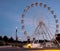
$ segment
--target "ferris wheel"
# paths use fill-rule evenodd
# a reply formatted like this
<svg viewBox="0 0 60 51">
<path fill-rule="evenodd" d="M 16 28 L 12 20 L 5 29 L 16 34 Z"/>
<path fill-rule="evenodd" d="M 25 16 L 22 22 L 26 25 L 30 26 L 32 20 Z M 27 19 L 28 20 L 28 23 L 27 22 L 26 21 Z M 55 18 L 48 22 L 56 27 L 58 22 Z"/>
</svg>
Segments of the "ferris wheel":
<svg viewBox="0 0 60 51">
<path fill-rule="evenodd" d="M 37 40 L 38 38 L 41 39 L 52 39 L 55 34 L 59 33 L 59 28 L 58 19 L 56 13 L 55 14 L 54 10 L 50 9 L 52 8 L 48 6 L 48 5 L 41 2 L 39 3 L 40 2 L 36 2 L 34 3 L 33 3 L 25 8 L 23 11 L 21 18 L 21 27 L 23 31 L 24 35 L 25 35 L 31 38 L 32 37 L 33 38 L 34 36 Z"/>
</svg>

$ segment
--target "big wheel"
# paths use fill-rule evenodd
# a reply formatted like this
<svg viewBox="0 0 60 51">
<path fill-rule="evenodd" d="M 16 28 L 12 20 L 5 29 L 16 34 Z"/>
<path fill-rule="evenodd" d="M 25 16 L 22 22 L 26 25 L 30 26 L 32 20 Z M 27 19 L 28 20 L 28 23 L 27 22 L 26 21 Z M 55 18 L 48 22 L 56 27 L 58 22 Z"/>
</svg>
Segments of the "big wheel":
<svg viewBox="0 0 60 51">
<path fill-rule="evenodd" d="M 25 8 L 23 12 L 21 17 L 21 21 L 22 29 L 24 33 L 25 36 L 26 34 L 26 37 L 34 38 L 35 37 L 37 39 L 46 39 L 51 40 L 54 36 L 55 34 L 59 33 L 59 26 L 57 16 L 55 12 L 51 9 L 52 8 L 47 5 L 48 4 L 43 4 L 41 1 L 40 3 L 36 2 L 37 3 L 33 3 Z"/>
</svg>

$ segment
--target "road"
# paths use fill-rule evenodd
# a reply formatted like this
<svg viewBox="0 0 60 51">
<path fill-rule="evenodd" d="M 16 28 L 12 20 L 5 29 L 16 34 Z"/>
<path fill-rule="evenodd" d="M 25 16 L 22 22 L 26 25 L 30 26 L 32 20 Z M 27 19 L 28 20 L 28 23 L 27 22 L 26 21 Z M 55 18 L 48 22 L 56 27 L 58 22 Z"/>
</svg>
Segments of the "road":
<svg viewBox="0 0 60 51">
<path fill-rule="evenodd" d="M 40 49 L 34 48 L 36 49 L 27 48 L 29 49 L 22 48 L 10 47 L 8 48 L 0 48 L 0 51 L 53 51 L 51 50 L 56 51 L 60 51 L 60 49 L 51 49 L 53 50 L 50 49 L 46 49 L 48 50 L 44 49 Z"/>
</svg>

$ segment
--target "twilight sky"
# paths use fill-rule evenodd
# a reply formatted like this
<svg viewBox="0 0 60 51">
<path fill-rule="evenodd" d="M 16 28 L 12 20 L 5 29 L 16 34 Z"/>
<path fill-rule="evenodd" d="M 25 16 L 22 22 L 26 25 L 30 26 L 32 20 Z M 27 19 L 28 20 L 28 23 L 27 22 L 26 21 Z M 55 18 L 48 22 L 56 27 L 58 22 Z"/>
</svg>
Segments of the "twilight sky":
<svg viewBox="0 0 60 51">
<path fill-rule="evenodd" d="M 19 40 L 23 38 L 24 41 L 24 38 L 22 37 L 26 37 L 25 36 L 22 31 L 21 28 L 21 22 L 20 24 L 21 20 L 21 16 L 25 7 L 28 5 L 29 5 L 35 2 L 42 2 L 46 4 L 52 8 L 55 12 L 59 21 L 59 25 L 60 27 L 60 0 L 0 0 L 0 36 L 4 36 L 5 35 L 9 37 L 13 36 L 11 37 L 15 38 L 16 25 L 18 28 L 18 36 Z M 28 20 L 28 18 L 25 19 Z M 28 14 L 27 16 L 29 16 Z M 32 19 L 31 17 L 30 19 Z M 36 9 L 36 11 L 37 11 L 37 10 Z M 53 19 L 53 21 L 54 21 L 54 20 Z M 27 25 L 27 27 L 28 27 L 28 26 Z M 30 28 L 29 27 L 29 29 L 30 29 Z M 28 31 L 29 31 L 29 30 L 28 29 Z M 60 30 L 59 31 L 60 33 Z M 60 28 L 59 28 L 59 29 L 60 29 Z"/>
</svg>

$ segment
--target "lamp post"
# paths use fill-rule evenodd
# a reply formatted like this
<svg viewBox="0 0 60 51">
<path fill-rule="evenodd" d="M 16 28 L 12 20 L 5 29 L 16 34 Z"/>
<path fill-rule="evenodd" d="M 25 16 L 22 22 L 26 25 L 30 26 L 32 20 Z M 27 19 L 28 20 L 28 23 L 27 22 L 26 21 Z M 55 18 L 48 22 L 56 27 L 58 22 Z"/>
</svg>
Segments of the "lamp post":
<svg viewBox="0 0 60 51">
<path fill-rule="evenodd" d="M 17 26 L 16 28 L 16 46 L 17 44 L 18 39 L 17 34 Z"/>
</svg>

